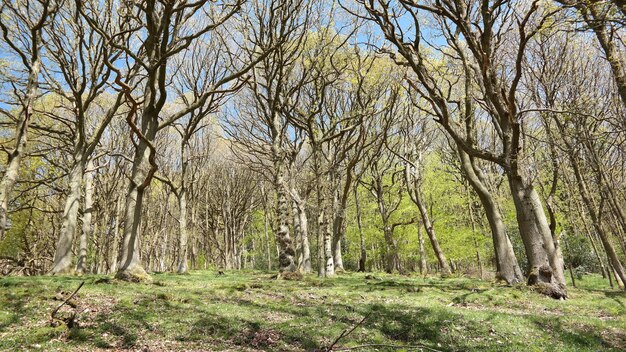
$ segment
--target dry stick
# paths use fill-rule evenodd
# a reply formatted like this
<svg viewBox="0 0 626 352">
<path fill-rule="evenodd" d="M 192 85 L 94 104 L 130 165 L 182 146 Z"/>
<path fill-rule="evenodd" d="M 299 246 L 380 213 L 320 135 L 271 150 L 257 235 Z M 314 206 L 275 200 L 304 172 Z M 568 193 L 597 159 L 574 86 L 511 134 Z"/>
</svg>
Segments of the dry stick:
<svg viewBox="0 0 626 352">
<path fill-rule="evenodd" d="M 372 314 L 369 314 L 365 316 L 365 317 L 349 330 L 344 330 L 334 341 L 331 345 L 326 348 L 326 351 L 333 351 L 333 347 L 343 338 L 347 336 L 351 333 L 365 321 Z"/>
<path fill-rule="evenodd" d="M 69 302 L 78 292 L 84 284 L 86 282 L 82 281 L 76 290 L 58 306 L 51 314 L 51 322 L 53 322 L 55 318 L 55 316 L 59 309 Z"/>
<path fill-rule="evenodd" d="M 442 352 L 439 350 L 422 345 L 399 345 L 377 344 L 366 344 L 364 345 L 360 345 L 356 346 L 337 349 L 336 351 L 345 351 L 354 350 L 362 348 L 381 347 L 391 348 L 404 349 L 417 349 L 430 351 L 437 352 Z"/>
</svg>

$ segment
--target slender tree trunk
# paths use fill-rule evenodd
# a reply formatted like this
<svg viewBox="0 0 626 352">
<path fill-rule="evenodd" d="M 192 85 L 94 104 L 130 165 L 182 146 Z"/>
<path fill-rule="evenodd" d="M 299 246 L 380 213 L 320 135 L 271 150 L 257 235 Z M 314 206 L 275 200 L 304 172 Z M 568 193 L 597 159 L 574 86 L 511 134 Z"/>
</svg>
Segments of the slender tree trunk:
<svg viewBox="0 0 626 352">
<path fill-rule="evenodd" d="M 428 274 L 428 270 L 424 241 L 422 230 L 422 224 L 418 223 L 417 225 L 418 237 L 419 250 L 420 260 L 419 267 L 421 276 L 422 275 L 426 275 Z"/>
<path fill-rule="evenodd" d="M 332 244 L 333 254 L 333 259 L 335 272 L 344 272 L 345 270 L 343 265 L 342 248 L 341 241 L 344 234 L 345 234 L 346 224 L 345 220 L 347 203 L 347 197 L 343 197 L 339 198 L 338 191 L 338 187 L 334 187 L 333 198 L 334 211 Z"/>
<path fill-rule="evenodd" d="M 264 186 L 262 186 L 261 189 L 263 200 L 263 210 L 264 230 L 264 234 L 266 246 L 267 266 L 267 270 L 270 271 L 272 270 L 271 251 L 270 239 L 269 235 L 268 212 L 268 201 Z"/>
<path fill-rule="evenodd" d="M 360 241 L 360 254 L 358 268 L 358 272 L 365 272 L 366 270 L 367 252 L 366 248 L 365 239 L 362 227 L 362 217 L 360 204 L 358 194 L 357 186 L 355 185 L 353 188 L 355 203 L 356 207 L 357 225 L 359 233 Z"/>
<path fill-rule="evenodd" d="M 431 245 L 440 265 L 440 269 L 443 275 L 450 275 L 451 271 L 445 256 L 438 242 L 434 228 L 430 220 L 424 200 L 418 185 L 414 189 L 413 195 L 411 198 L 418 208 L 422 221 L 422 223 L 431 243 Z"/>
<path fill-rule="evenodd" d="M 26 97 L 23 103 L 23 109 L 19 114 L 16 128 L 15 143 L 15 147 L 8 154 L 7 166 L 0 182 L 0 240 L 4 239 L 8 217 L 8 206 L 10 198 L 18 176 L 22 158 L 26 147 L 28 131 L 32 114 L 32 105 L 36 99 L 38 86 L 38 78 L 42 64 L 38 58 L 31 65 L 26 88 Z M 38 43 L 32 46 L 37 50 Z"/>
<path fill-rule="evenodd" d="M 612 35 L 607 27 L 609 24 L 610 19 L 605 18 L 598 11 L 597 5 L 593 2 L 576 2 L 575 6 L 579 9 L 585 21 L 594 32 L 610 66 L 622 103 L 626 105 L 626 74 L 624 70 L 624 66 L 623 55 L 620 57 L 620 50 L 615 45 L 611 37 Z M 570 5 L 572 1 L 561 1 Z M 625 7 L 618 6 L 623 13 Z M 598 6 L 604 6 L 602 4 Z"/>
<path fill-rule="evenodd" d="M 399 269 L 399 259 L 397 245 L 394 236 L 392 228 L 388 223 L 388 219 L 385 219 L 383 223 L 383 230 L 386 243 L 387 247 L 385 262 L 385 272 L 390 274 L 394 272 L 394 270 Z"/>
<path fill-rule="evenodd" d="M 298 210 L 297 201 L 293 199 L 292 204 L 293 227 L 295 240 L 295 251 L 297 259 L 296 262 L 298 270 L 302 271 L 303 262 L 302 243 L 302 238 L 301 240 L 302 235 L 300 222 L 300 218 Z M 291 190 L 292 198 L 296 191 L 293 187 Z"/>
<path fill-rule="evenodd" d="M 94 179 L 93 172 L 94 165 L 91 159 L 87 164 L 87 171 L 85 174 L 85 186 L 83 218 L 82 230 L 79 241 L 79 253 L 76 271 L 79 274 L 84 274 L 87 270 L 87 264 L 86 266 L 88 247 L 88 240 L 93 236 L 93 199 L 94 187 L 93 183 Z"/>
<path fill-rule="evenodd" d="M 183 179 L 183 183 L 179 191 L 178 199 L 180 215 L 179 218 L 179 247 L 178 264 L 177 273 L 182 274 L 186 273 L 188 270 L 188 240 L 187 217 L 187 194 L 186 186 Z"/>
<path fill-rule="evenodd" d="M 496 203 L 484 182 L 484 176 L 481 170 L 474 166 L 471 157 L 460 148 L 457 149 L 463 171 L 469 183 L 478 196 L 484 209 L 491 230 L 496 260 L 496 278 L 504 280 L 509 285 L 522 282 L 524 278 L 516 257 L 499 210 Z"/>
<path fill-rule="evenodd" d="M 616 281 L 618 277 L 622 282 L 626 282 L 626 274 L 614 248 L 607 235 L 604 227 L 601 221 L 601 214 L 596 212 L 596 208 L 594 203 L 590 196 L 586 183 L 580 171 L 577 158 L 574 154 L 570 154 L 570 161 L 577 183 L 581 197 L 591 218 L 593 227 L 596 233 L 599 237 L 616 275 Z"/>
<path fill-rule="evenodd" d="M 322 225 L 324 256 L 325 269 L 324 276 L 326 277 L 330 277 L 335 275 L 334 266 L 334 260 L 332 248 L 332 238 L 333 234 L 329 222 L 329 218 L 332 213 L 330 205 L 327 205 L 325 210 L 323 213 L 321 227 Z"/>
<path fill-rule="evenodd" d="M 310 246 L 308 234 L 308 220 L 305 209 L 299 207 L 298 211 L 299 211 L 301 227 L 302 234 L 301 241 L 302 239 L 302 244 L 303 262 L 302 269 L 304 273 L 311 273 L 312 269 L 311 258 Z"/>
<path fill-rule="evenodd" d="M 316 180 L 317 201 L 318 211 L 318 242 L 319 250 L 318 255 L 319 261 L 318 276 L 323 277 L 329 277 L 334 275 L 334 261 L 332 249 L 332 230 L 329 223 L 329 218 L 332 214 L 332 203 L 327 200 L 327 185 L 330 181 L 328 174 L 325 181 L 321 171 L 321 153 L 318 148 L 313 147 L 314 166 L 315 174 L 317 175 Z"/>
<path fill-rule="evenodd" d="M 119 241 L 120 235 L 119 236 L 120 229 L 121 215 L 123 203 L 123 198 L 120 195 L 116 201 L 116 206 L 115 210 L 114 221 L 113 238 L 111 239 L 112 245 L 112 250 L 110 259 L 111 263 L 110 273 L 116 272 L 119 259 L 119 251 L 121 244 Z"/>
<path fill-rule="evenodd" d="M 63 215 L 60 235 L 57 243 L 53 267 L 51 271 L 52 274 L 65 274 L 73 272 L 72 259 L 72 248 L 75 236 L 78 220 L 78 213 L 81 194 L 81 190 L 85 164 L 81 155 L 77 153 L 74 158 L 75 160 L 69 175 L 69 193 L 66 199 Z"/>
</svg>

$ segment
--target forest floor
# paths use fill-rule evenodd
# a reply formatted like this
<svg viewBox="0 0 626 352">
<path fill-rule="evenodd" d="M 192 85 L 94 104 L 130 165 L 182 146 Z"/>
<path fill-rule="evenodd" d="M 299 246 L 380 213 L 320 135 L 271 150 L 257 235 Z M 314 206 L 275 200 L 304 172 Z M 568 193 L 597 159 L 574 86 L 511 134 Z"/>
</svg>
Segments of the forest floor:
<svg viewBox="0 0 626 352">
<path fill-rule="evenodd" d="M 373 278 L 364 274 L 346 274 L 324 280 L 309 276 L 299 281 L 273 280 L 268 272 L 227 272 L 223 275 L 205 271 L 197 271 L 187 275 L 155 274 L 151 284 L 135 284 L 108 279 L 104 276 L 67 277 L 0 277 L 0 350 L 12 351 L 119 350 L 160 351 L 324 351 L 346 330 L 355 329 L 336 343 L 333 350 L 384 351 L 577 351 L 626 350 L 626 293 L 606 288 L 606 282 L 596 276 L 586 276 L 577 282 L 579 289 L 569 288 L 570 300 L 558 301 L 542 296 L 523 286 L 506 287 L 490 282 L 465 278 L 431 278 L 392 276 L 375 273 Z M 73 300 L 55 315 L 62 320 L 76 314 L 76 324 L 70 329 L 63 323 L 51 324 L 51 313 L 82 281 L 86 282 Z"/>
</svg>

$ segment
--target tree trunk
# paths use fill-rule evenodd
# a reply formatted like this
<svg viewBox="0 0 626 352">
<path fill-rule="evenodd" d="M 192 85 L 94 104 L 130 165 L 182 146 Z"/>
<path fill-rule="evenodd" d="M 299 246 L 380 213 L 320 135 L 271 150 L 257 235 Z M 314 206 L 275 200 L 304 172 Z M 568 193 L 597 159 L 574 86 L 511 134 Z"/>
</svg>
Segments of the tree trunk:
<svg viewBox="0 0 626 352">
<path fill-rule="evenodd" d="M 38 86 L 38 78 L 42 64 L 38 58 L 31 65 L 26 88 L 26 97 L 23 103 L 23 110 L 19 114 L 16 128 L 15 143 L 15 147 L 8 154 L 7 166 L 0 182 L 0 240 L 4 239 L 8 217 L 8 205 L 12 191 L 16 183 L 22 158 L 25 151 L 28 131 L 32 114 L 31 108 L 33 103 L 36 98 Z M 32 47 L 37 49 L 38 42 Z"/>
<path fill-rule="evenodd" d="M 591 199 L 587 185 L 580 171 L 578 161 L 575 154 L 570 153 L 570 161 L 577 183 L 580 195 L 591 218 L 593 227 L 601 242 L 604 248 L 610 263 L 614 270 L 616 275 L 616 282 L 618 278 L 623 282 L 626 282 L 626 274 L 614 248 L 607 235 L 601 220 L 601 214 L 596 211 L 596 207 L 592 199 Z"/>
<path fill-rule="evenodd" d="M 334 276 L 334 260 L 332 250 L 332 230 L 329 223 L 329 218 L 332 214 L 332 203 L 327 200 L 327 188 L 325 182 L 330 182 L 328 175 L 324 181 L 323 177 L 324 173 L 320 172 L 321 169 L 320 152 L 318 148 L 314 148 L 313 152 L 314 158 L 314 169 L 317 176 L 316 183 L 318 214 L 318 232 L 319 259 L 318 276 L 323 277 Z"/>
<path fill-rule="evenodd" d="M 332 239 L 333 235 L 328 219 L 331 214 L 330 209 L 326 210 L 323 219 L 323 223 L 324 235 L 323 240 L 324 246 L 325 268 L 325 277 L 330 277 L 335 275 L 334 266 L 334 260 L 332 248 Z"/>
<path fill-rule="evenodd" d="M 428 273 L 428 269 L 425 249 L 424 244 L 424 240 L 422 232 L 422 225 L 418 223 L 417 227 L 418 235 L 419 250 L 420 260 L 419 267 L 421 276 L 422 275 L 427 275 Z"/>
<path fill-rule="evenodd" d="M 410 192 L 413 194 L 412 199 L 418 208 L 425 229 L 431 243 L 431 245 L 440 265 L 440 269 L 444 276 L 446 275 L 450 275 L 451 271 L 444 254 L 439 245 L 434 228 L 430 220 L 421 192 L 419 185 L 414 188 L 414 192 Z"/>
<path fill-rule="evenodd" d="M 538 286 L 545 294 L 554 298 L 567 298 L 566 285 L 563 265 L 551 234 L 546 216 L 539 197 L 532 184 L 524 184 L 521 176 L 508 174 L 508 180 L 516 210 L 518 224 L 528 260 L 528 284 Z"/>
<path fill-rule="evenodd" d="M 57 244 L 55 254 L 53 267 L 51 271 L 52 274 L 66 274 L 73 272 L 72 259 L 72 248 L 75 236 L 77 226 L 79 205 L 81 196 L 81 189 L 84 170 L 84 162 L 82 156 L 78 154 L 73 158 L 75 160 L 69 175 L 69 192 L 65 202 L 60 235 Z"/>
<path fill-rule="evenodd" d="M 152 280 L 143 267 L 140 260 L 140 242 L 138 230 L 140 226 L 144 196 L 144 189 L 143 185 L 148 175 L 150 150 L 144 140 L 140 140 L 135 152 L 124 212 L 124 222 L 123 237 L 118 264 L 118 270 L 116 274 L 116 278 L 128 281 L 140 282 Z M 152 126 L 150 135 L 146 136 L 149 140 L 153 140 L 156 133 L 156 126 Z M 154 120 L 153 118 L 144 116 L 145 120 Z M 156 123 L 150 121 L 151 126 Z"/>
<path fill-rule="evenodd" d="M 297 268 L 294 260 L 295 252 L 292 240 L 289 233 L 289 214 L 284 171 L 284 164 L 280 157 L 276 157 L 274 163 L 275 178 L 274 183 L 276 194 L 276 205 L 277 225 L 276 238 L 279 251 L 279 272 L 295 272 Z M 274 155 L 280 155 L 278 152 Z"/>
<path fill-rule="evenodd" d="M 388 224 L 388 220 L 385 220 L 383 226 L 383 230 L 387 248 L 385 262 L 385 272 L 390 274 L 394 272 L 394 270 L 399 269 L 399 259 L 398 254 L 397 245 L 393 237 L 393 232 L 392 227 Z"/>
<path fill-rule="evenodd" d="M 272 270 L 271 251 L 270 240 L 269 236 L 268 213 L 268 205 L 267 207 L 268 200 L 266 195 L 264 186 L 262 186 L 261 189 L 263 200 L 263 210 L 264 230 L 264 234 L 266 245 L 267 266 L 267 270 L 270 271 Z"/>
<path fill-rule="evenodd" d="M 594 32 L 610 66 L 618 92 L 623 104 L 626 105 L 626 75 L 624 71 L 624 65 L 623 56 L 619 55 L 620 50 L 615 45 L 612 39 L 612 34 L 608 32 L 609 19 L 605 18 L 598 10 L 594 2 L 587 3 L 583 2 L 577 2 L 575 6 L 579 9 L 585 21 Z M 561 1 L 569 4 L 571 1 Z M 619 6 L 620 10 L 624 11 L 623 7 Z"/>
<path fill-rule="evenodd" d="M 179 217 L 179 249 L 177 274 L 183 274 L 188 271 L 188 241 L 187 218 L 187 202 L 186 187 L 183 179 L 183 183 L 179 191 L 178 199 L 180 216 Z"/>
<path fill-rule="evenodd" d="M 307 274 L 312 271 L 311 260 L 310 246 L 308 236 L 308 220 L 305 206 L 306 202 L 303 200 L 298 198 L 295 202 L 295 216 L 297 219 L 299 230 L 299 240 L 301 249 L 300 253 L 301 260 L 299 260 L 299 268 L 302 272 Z"/>
<path fill-rule="evenodd" d="M 333 258 L 335 272 L 344 272 L 343 260 L 342 253 L 341 240 L 345 232 L 346 225 L 345 218 L 348 197 L 342 197 L 341 200 L 338 196 L 338 188 L 334 186 L 333 199 L 334 214 L 332 230 L 333 230 L 332 242 Z"/>
<path fill-rule="evenodd" d="M 294 196 L 296 191 L 293 187 L 291 190 L 293 201 L 291 202 L 292 206 L 293 226 L 294 235 L 295 243 L 295 251 L 297 258 L 296 262 L 298 270 L 302 271 L 303 259 L 302 249 L 301 230 L 300 219 L 298 211 L 297 202 Z"/>
<path fill-rule="evenodd" d="M 365 239 L 362 227 L 362 220 L 361 209 L 359 200 L 358 196 L 357 185 L 353 189 L 354 193 L 357 221 L 357 225 L 359 233 L 360 239 L 360 254 L 358 266 L 358 272 L 365 272 L 366 270 L 367 251 L 366 248 Z"/>
<path fill-rule="evenodd" d="M 112 248 L 110 259 L 111 265 L 109 273 L 117 272 L 117 267 L 119 260 L 119 251 L 121 244 L 118 239 L 120 238 L 119 234 L 120 230 L 121 214 L 123 203 L 123 199 L 120 195 L 116 200 L 113 235 L 111 241 L 111 250 Z"/>
<path fill-rule="evenodd" d="M 92 237 L 93 233 L 93 200 L 94 187 L 93 182 L 94 178 L 92 169 L 95 167 L 92 160 L 87 163 L 87 171 L 85 174 L 85 186 L 84 203 L 82 231 L 80 236 L 79 245 L 79 255 L 76 269 L 76 273 L 81 274 L 85 273 L 87 270 L 86 259 L 87 261 L 88 243 L 88 239 Z"/>
<path fill-rule="evenodd" d="M 516 257 L 499 210 L 491 194 L 485 185 L 483 173 L 473 163 L 469 155 L 460 148 L 457 148 L 463 171 L 468 181 L 478 196 L 485 211 L 485 214 L 489 223 L 492 235 L 497 268 L 496 278 L 503 280 L 509 285 L 522 282 L 524 278 Z"/>
</svg>

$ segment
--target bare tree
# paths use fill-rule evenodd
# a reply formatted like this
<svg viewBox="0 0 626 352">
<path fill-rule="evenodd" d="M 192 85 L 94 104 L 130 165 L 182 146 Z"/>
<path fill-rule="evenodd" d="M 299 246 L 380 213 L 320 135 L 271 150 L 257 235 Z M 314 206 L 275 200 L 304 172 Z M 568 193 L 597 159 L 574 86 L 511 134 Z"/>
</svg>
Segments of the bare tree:
<svg viewBox="0 0 626 352">
<path fill-rule="evenodd" d="M 10 78 L 14 98 L 9 104 L 14 106 L 18 109 L 16 117 L 13 112 L 0 109 L 0 113 L 15 121 L 15 133 L 13 139 L 13 147 L 9 149 L 3 146 L 2 150 L 8 154 L 7 163 L 0 184 L 0 239 L 3 238 L 7 223 L 8 207 L 12 191 L 16 183 L 21 162 L 24 155 L 27 141 L 29 128 L 33 114 L 33 105 L 38 97 L 42 60 L 42 43 L 43 31 L 53 18 L 60 5 L 57 1 L 45 0 L 23 3 L 16 1 L 4 1 L 0 7 L 0 26 L 3 41 L 8 45 L 8 55 L 17 59 L 20 68 L 15 70 L 15 76 Z"/>
<path fill-rule="evenodd" d="M 533 175 L 525 172 L 522 133 L 524 111 L 519 110 L 518 88 L 523 74 L 522 62 L 526 54 L 526 46 L 554 14 L 554 10 L 542 7 L 538 1 L 511 6 L 502 2 L 481 1 L 469 6 L 462 1 L 451 0 L 421 3 L 413 2 L 359 2 L 366 11 L 366 18 L 379 26 L 386 38 L 403 58 L 398 63 L 410 67 L 415 75 L 410 79 L 415 90 L 428 102 L 428 110 L 455 141 L 469 155 L 496 163 L 505 170 L 517 213 L 517 219 L 529 263 L 528 284 L 541 286 L 545 293 L 555 298 L 566 297 L 565 280 L 556 238 L 552 238 L 541 200 L 533 185 Z M 473 76 L 481 90 L 481 107 L 490 118 L 501 142 L 497 150 L 490 150 L 468 144 L 462 130 L 457 129 L 454 116 L 455 103 L 450 94 L 456 80 L 439 74 L 428 61 L 424 46 L 428 39 L 422 29 L 424 13 L 436 26 L 436 30 L 443 34 L 456 57 L 471 57 Z M 413 33 L 407 32 L 400 22 L 400 12 L 412 17 Z M 509 46 L 500 45 L 502 38 L 507 38 Z M 511 72 L 503 72 L 500 67 L 512 67 Z"/>
<path fill-rule="evenodd" d="M 124 220 L 124 234 L 116 277 L 137 282 L 149 278 L 141 264 L 139 253 L 139 240 L 138 231 L 141 220 L 144 191 L 149 185 L 157 169 L 154 141 L 158 131 L 187 115 L 192 111 L 204 105 L 218 92 L 226 90 L 252 67 L 251 63 L 241 66 L 235 71 L 206 86 L 208 89 L 191 102 L 163 119 L 161 115 L 167 101 L 169 84 L 172 76 L 170 71 L 172 59 L 208 33 L 214 31 L 240 11 L 241 1 L 223 3 L 218 6 L 212 6 L 208 0 L 191 3 L 147 0 L 140 2 L 125 3 L 119 15 L 119 25 L 111 29 L 99 21 L 98 13 L 110 8 L 110 3 L 98 4 L 91 4 L 80 9 L 81 14 L 93 28 L 106 38 L 107 44 L 122 51 L 143 69 L 144 76 L 141 100 L 133 95 L 130 81 L 122 81 L 122 72 L 111 63 L 107 64 L 116 74 L 115 82 L 124 92 L 129 111 L 126 119 L 132 129 L 132 138 L 136 138 L 129 189 L 127 193 Z"/>
</svg>

